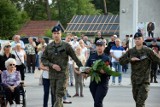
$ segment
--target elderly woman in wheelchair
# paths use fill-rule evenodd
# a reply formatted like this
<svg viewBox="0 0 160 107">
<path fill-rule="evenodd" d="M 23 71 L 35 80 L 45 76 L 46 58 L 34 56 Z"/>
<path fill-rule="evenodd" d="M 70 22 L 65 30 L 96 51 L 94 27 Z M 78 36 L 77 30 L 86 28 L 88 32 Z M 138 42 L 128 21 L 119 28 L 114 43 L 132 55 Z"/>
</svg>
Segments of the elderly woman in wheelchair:
<svg viewBox="0 0 160 107">
<path fill-rule="evenodd" d="M 5 62 L 5 66 L 7 70 L 3 71 L 1 75 L 2 79 L 2 83 L 4 87 L 5 92 L 7 101 L 8 101 L 11 107 L 13 107 L 13 100 L 15 100 L 16 106 L 19 107 L 20 107 L 20 92 L 19 94 L 20 88 L 20 83 L 21 79 L 20 76 L 20 72 L 18 71 L 16 71 L 16 63 L 15 59 L 11 58 L 10 58 Z"/>
</svg>

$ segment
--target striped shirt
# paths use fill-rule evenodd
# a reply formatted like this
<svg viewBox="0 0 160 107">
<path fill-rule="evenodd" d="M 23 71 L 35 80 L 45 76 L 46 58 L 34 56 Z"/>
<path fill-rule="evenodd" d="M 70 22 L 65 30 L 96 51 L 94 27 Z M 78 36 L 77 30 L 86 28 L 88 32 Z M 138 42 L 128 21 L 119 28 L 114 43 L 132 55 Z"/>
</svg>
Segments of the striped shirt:
<svg viewBox="0 0 160 107">
<path fill-rule="evenodd" d="M 116 58 L 120 58 L 123 54 L 124 52 L 125 54 L 125 51 L 123 47 L 119 46 L 120 47 L 114 46 L 113 45 L 110 51 L 110 53 L 114 53 L 113 54 Z M 112 57 L 111 63 L 112 62 L 117 62 L 115 58 Z"/>
</svg>

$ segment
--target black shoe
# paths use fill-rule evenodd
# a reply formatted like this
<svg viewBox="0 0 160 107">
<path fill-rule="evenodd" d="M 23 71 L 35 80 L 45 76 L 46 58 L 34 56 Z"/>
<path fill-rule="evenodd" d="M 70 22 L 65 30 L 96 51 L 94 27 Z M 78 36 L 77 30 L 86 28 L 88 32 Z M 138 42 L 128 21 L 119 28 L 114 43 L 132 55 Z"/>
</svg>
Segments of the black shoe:
<svg viewBox="0 0 160 107">
<path fill-rule="evenodd" d="M 73 102 L 66 100 L 62 102 L 65 104 L 71 104 Z"/>
<path fill-rule="evenodd" d="M 71 85 L 72 86 L 74 86 L 72 82 Z"/>
<path fill-rule="evenodd" d="M 158 83 L 158 81 L 154 81 L 154 83 Z"/>
<path fill-rule="evenodd" d="M 82 95 L 81 93 L 80 97 L 84 97 L 83 93 Z"/>
<path fill-rule="evenodd" d="M 68 94 L 67 97 L 71 98 L 71 95 Z"/>
</svg>

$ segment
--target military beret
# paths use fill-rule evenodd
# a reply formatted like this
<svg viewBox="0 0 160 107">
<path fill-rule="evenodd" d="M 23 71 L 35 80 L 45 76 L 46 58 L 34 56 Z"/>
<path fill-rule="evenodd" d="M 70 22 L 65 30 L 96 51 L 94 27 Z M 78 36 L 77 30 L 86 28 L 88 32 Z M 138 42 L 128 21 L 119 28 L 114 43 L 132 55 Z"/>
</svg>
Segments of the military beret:
<svg viewBox="0 0 160 107">
<path fill-rule="evenodd" d="M 52 33 L 55 32 L 61 31 L 61 28 L 58 26 L 54 26 L 52 30 Z"/>
<path fill-rule="evenodd" d="M 143 37 L 142 33 L 139 32 L 135 33 L 134 38 L 134 39 L 139 37 Z"/>
<path fill-rule="evenodd" d="M 103 39 L 100 39 L 96 41 L 96 45 L 104 45 L 104 43 Z"/>
</svg>

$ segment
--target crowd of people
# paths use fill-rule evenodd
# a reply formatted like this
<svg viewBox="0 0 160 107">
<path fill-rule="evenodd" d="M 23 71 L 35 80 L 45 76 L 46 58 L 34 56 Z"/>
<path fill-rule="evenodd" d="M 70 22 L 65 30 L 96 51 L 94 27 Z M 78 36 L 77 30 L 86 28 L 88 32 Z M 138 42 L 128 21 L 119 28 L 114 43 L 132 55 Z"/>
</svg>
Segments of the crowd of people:
<svg viewBox="0 0 160 107">
<path fill-rule="evenodd" d="M 61 34 L 62 33 L 60 28 L 56 26 L 52 30 L 52 34 L 54 41 L 47 44 L 43 38 L 39 38 L 35 42 L 32 37 L 28 38 L 29 43 L 25 45 L 20 39 L 20 35 L 15 35 L 13 38 L 13 42 L 7 42 L 2 45 L 0 59 L 1 62 L 0 67 L 0 82 L 5 84 L 7 94 L 7 98 L 11 106 L 13 104 L 12 97 L 15 94 L 15 100 L 17 105 L 19 105 L 19 96 L 17 93 L 20 82 L 25 82 L 25 73 L 34 73 L 35 69 L 39 69 L 43 70 L 42 76 L 42 80 L 44 91 L 43 103 L 43 107 L 48 107 L 49 90 L 51 89 L 51 95 L 52 107 L 62 107 L 62 102 L 70 104 L 73 103 L 67 99 L 72 96 L 68 92 L 67 88 L 68 84 L 71 86 L 75 86 L 75 93 L 72 97 L 85 97 L 83 91 L 83 87 L 86 85 L 84 80 L 87 75 L 82 74 L 79 68 L 83 66 L 91 67 L 95 60 L 101 59 L 105 62 L 110 63 L 111 68 L 117 72 L 126 73 L 128 68 L 128 63 L 131 62 L 132 71 L 136 71 L 140 69 L 136 67 L 142 65 L 136 62 L 136 61 L 145 59 L 149 57 L 152 61 L 151 71 L 149 71 L 145 74 L 146 78 L 147 78 L 145 82 L 147 83 L 143 88 L 147 87 L 149 75 L 150 72 L 151 79 L 148 83 L 159 83 L 156 79 L 157 72 L 159 64 L 156 62 L 157 60 L 154 54 L 155 53 L 159 54 L 160 58 L 160 48 L 157 44 L 157 42 L 154 38 L 150 47 L 154 53 L 150 52 L 148 57 L 148 53 L 144 53 L 146 48 L 142 52 L 135 49 L 133 51 L 129 49 L 129 38 L 126 34 L 126 39 L 122 40 L 116 35 L 112 35 L 109 42 L 102 36 L 99 30 L 95 39 L 88 40 L 90 39 L 87 36 L 83 35 L 79 38 L 73 34 L 67 34 L 67 35 L 64 41 L 62 41 Z M 98 84 L 94 81 L 90 83 L 90 89 L 92 96 L 94 100 L 94 107 L 103 107 L 103 99 L 106 95 L 108 90 L 108 83 L 110 76 L 106 74 L 101 69 L 100 73 L 102 74 L 101 78 L 102 82 Z M 133 72 L 132 82 L 133 86 L 133 96 L 135 100 L 137 105 L 136 107 L 144 107 L 144 102 L 138 102 L 138 97 L 142 97 L 137 95 L 137 88 L 140 88 L 137 84 L 138 77 L 135 79 Z M 143 44 L 143 40 L 136 40 L 143 36 L 138 33 L 134 35 L 134 37 L 136 46 L 138 47 L 138 42 L 141 41 Z M 118 85 L 122 85 L 123 75 L 118 77 Z M 115 76 L 112 76 L 112 85 L 116 84 Z M 150 62 L 146 62 L 146 66 L 150 67 L 149 66 Z M 143 80 L 139 80 L 140 83 L 141 85 Z M 127 58 L 132 55 L 132 59 Z M 145 101 L 147 97 L 142 100 Z M 87 70 L 86 73 L 91 71 Z M 145 72 L 142 70 L 142 74 Z M 147 92 L 143 94 L 147 95 Z M 136 74 L 138 76 L 141 74 Z M 136 57 L 133 55 L 137 55 Z"/>
</svg>

